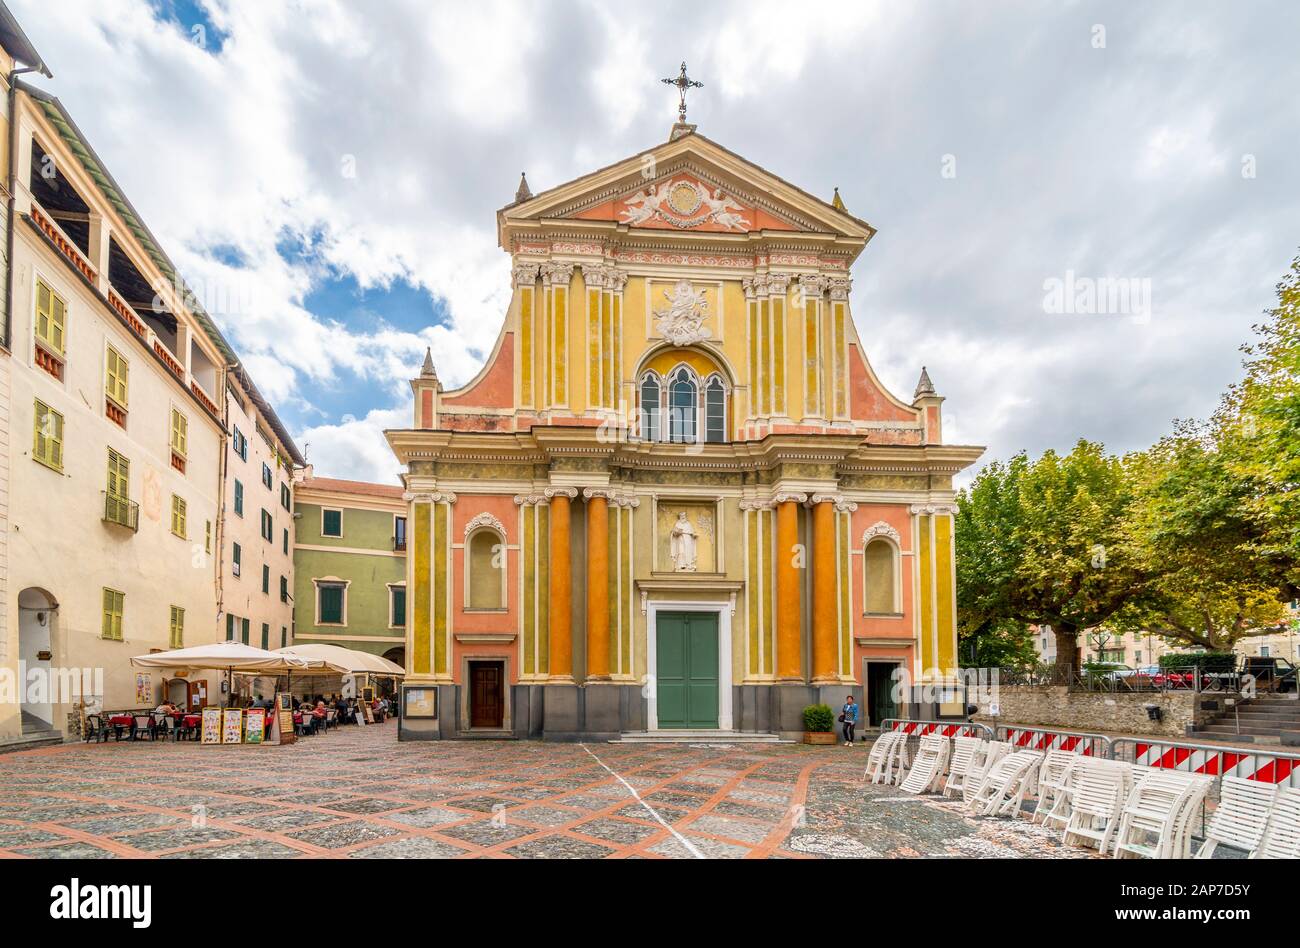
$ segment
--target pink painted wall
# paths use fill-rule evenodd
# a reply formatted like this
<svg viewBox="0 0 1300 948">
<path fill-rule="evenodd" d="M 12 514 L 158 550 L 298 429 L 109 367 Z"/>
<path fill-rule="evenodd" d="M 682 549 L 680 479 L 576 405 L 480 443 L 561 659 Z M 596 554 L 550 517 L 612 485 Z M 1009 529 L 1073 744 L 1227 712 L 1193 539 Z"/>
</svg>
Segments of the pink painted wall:
<svg viewBox="0 0 1300 948">
<path fill-rule="evenodd" d="M 518 506 L 514 503 L 513 495 L 474 495 L 461 493 L 452 508 L 452 543 L 461 545 L 452 549 L 453 594 L 452 633 L 465 632 L 520 633 L 518 586 L 521 573 L 519 545 Z M 485 512 L 497 518 L 505 528 L 506 558 L 506 609 L 501 612 L 478 612 L 466 610 L 465 578 L 466 574 L 465 526 L 477 515 Z M 518 637 L 510 644 L 487 643 L 460 643 L 453 636 L 452 648 L 454 677 L 461 681 L 461 655 L 510 656 L 510 682 L 518 681 L 521 643 Z"/>
</svg>

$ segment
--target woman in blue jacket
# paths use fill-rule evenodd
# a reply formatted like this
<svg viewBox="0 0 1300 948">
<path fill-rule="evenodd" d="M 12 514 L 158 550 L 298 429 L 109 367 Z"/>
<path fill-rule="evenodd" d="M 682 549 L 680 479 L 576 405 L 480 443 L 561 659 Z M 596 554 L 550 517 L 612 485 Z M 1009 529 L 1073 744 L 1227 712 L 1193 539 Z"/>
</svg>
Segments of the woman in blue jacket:
<svg viewBox="0 0 1300 948">
<path fill-rule="evenodd" d="M 852 746 L 855 739 L 854 732 L 858 718 L 859 710 L 853 695 L 849 695 L 841 710 L 842 731 L 846 746 Z"/>
</svg>

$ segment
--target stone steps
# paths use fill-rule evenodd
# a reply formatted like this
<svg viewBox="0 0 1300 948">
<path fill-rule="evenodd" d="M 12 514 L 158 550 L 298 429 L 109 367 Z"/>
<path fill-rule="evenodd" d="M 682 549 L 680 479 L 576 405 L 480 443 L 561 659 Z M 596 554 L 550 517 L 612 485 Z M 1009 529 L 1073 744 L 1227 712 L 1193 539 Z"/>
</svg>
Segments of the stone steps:
<svg viewBox="0 0 1300 948">
<path fill-rule="evenodd" d="M 784 740 L 775 734 L 765 733 L 707 730 L 660 730 L 650 731 L 623 732 L 618 740 L 611 740 L 610 743 L 690 743 L 730 744 L 795 743 Z"/>
<path fill-rule="evenodd" d="M 0 741 L 0 753 L 31 750 L 45 747 L 61 745 L 64 741 L 62 734 L 54 730 L 47 729 L 27 732 L 21 736 L 4 741 Z"/>
</svg>

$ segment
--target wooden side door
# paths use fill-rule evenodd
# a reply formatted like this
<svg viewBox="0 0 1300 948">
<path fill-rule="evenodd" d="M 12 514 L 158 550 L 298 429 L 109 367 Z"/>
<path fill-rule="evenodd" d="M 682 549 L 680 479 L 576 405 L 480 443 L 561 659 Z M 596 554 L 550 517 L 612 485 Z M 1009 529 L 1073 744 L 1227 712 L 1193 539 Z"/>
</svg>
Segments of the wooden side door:
<svg viewBox="0 0 1300 948">
<path fill-rule="evenodd" d="M 470 671 L 470 726 L 474 728 L 501 728 L 504 724 L 504 692 L 503 667 L 500 662 L 471 662 L 469 667 Z"/>
</svg>

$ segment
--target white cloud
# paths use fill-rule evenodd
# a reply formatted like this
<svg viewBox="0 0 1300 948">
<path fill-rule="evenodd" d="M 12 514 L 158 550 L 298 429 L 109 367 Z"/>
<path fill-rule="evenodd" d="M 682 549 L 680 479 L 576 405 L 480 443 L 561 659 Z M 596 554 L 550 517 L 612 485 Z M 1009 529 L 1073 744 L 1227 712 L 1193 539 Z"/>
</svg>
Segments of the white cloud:
<svg viewBox="0 0 1300 948">
<path fill-rule="evenodd" d="M 391 477 L 395 465 L 379 427 L 407 423 L 408 379 L 429 345 L 448 386 L 468 381 L 495 343 L 509 296 L 508 257 L 497 247 L 493 213 L 511 200 L 522 169 L 537 192 L 661 141 L 675 115 L 675 93 L 660 83 L 685 58 L 705 87 L 692 94 L 690 118 L 709 136 L 822 197 L 839 185 L 851 209 L 881 229 L 856 270 L 854 313 L 872 364 L 895 393 L 907 397 L 924 362 L 945 396 L 949 438 L 990 445 L 993 456 L 1096 436 L 1120 450 L 1158 438 L 1172 416 L 1206 412 L 1237 371 L 1237 351 L 1294 251 L 1300 168 L 1292 159 L 1296 7 L 1281 2 L 1249 19 L 1226 9 L 1104 3 L 1088 9 L 870 3 L 686 2 L 611 7 L 597 2 L 472 4 L 216 1 L 205 3 L 226 41 L 219 54 L 194 46 L 187 31 L 156 21 L 146 0 L 61 0 L 12 0 L 11 6 L 57 76 L 40 84 L 60 96 L 173 259 L 194 284 L 235 301 L 219 319 L 267 397 L 311 421 L 301 432 L 322 475 Z M 305 308 L 312 288 L 328 275 L 353 277 L 363 290 L 401 281 L 426 289 L 448 312 L 448 325 L 340 326 Z M 1041 309 L 1043 279 L 1066 273 L 1151 279 L 1155 312 L 1150 322 L 1047 319 Z M 316 390 L 358 391 L 357 420 L 342 423 L 310 399 Z M 287 262 L 276 249 L 285 239 L 311 242 L 313 262 Z M 1242 180 L 1238 164 L 1247 152 L 1258 159 L 1259 179 Z M 940 179 L 939 157 L 958 155 L 958 178 Z M 1092 22 L 1107 24 L 1107 48 L 1090 48 Z M 248 266 L 232 268 L 214 248 L 231 248 Z"/>
</svg>

